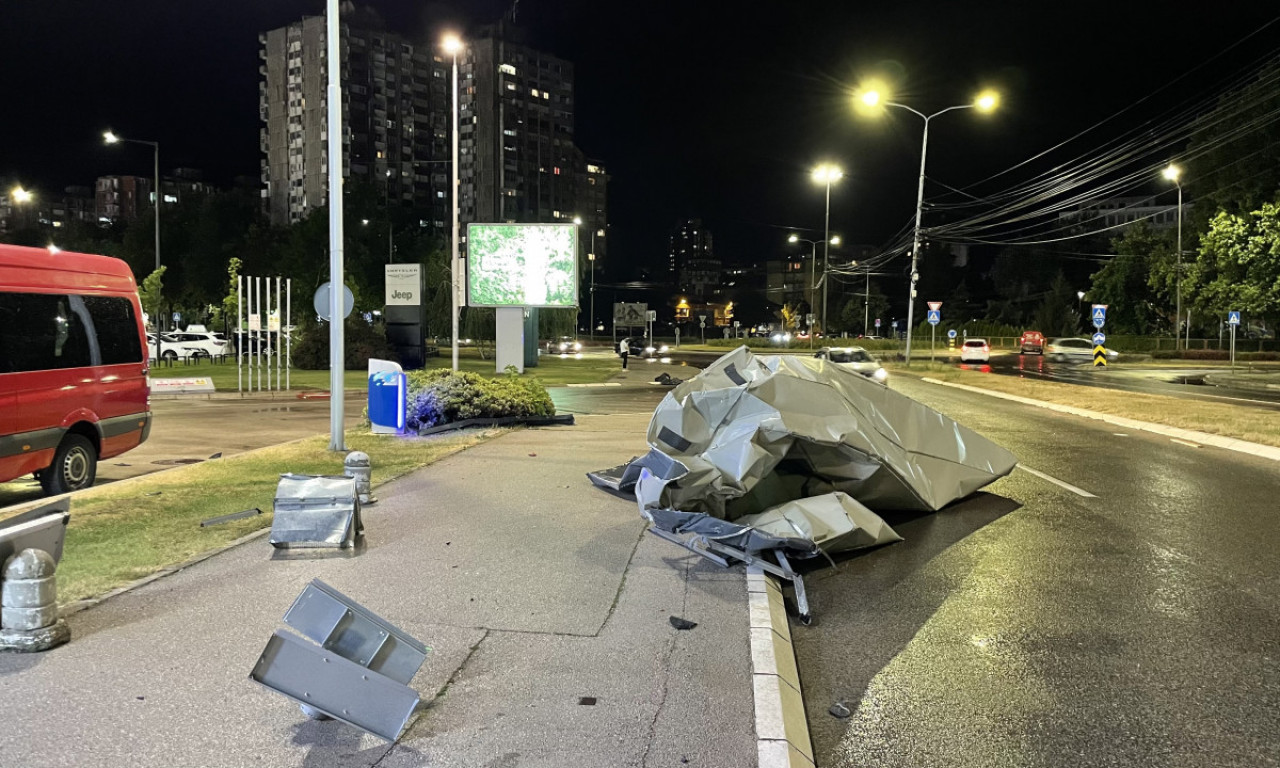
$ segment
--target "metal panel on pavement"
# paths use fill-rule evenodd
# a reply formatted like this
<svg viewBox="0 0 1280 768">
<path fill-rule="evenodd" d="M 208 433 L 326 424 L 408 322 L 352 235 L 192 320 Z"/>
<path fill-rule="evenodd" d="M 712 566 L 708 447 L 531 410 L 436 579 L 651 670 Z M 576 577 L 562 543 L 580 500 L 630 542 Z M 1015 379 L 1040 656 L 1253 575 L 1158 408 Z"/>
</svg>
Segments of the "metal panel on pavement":
<svg viewBox="0 0 1280 768">
<path fill-rule="evenodd" d="M 284 616 L 284 621 L 307 637 L 349 660 L 406 685 L 412 679 L 426 659 L 429 649 L 397 627 L 387 622 L 320 580 L 316 578 L 304 589 Z"/>
</svg>

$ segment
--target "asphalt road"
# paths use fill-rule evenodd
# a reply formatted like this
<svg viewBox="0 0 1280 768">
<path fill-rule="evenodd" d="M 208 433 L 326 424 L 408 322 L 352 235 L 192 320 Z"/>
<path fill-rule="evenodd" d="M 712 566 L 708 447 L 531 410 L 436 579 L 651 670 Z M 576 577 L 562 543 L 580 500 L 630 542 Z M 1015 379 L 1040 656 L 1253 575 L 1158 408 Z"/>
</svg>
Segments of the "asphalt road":
<svg viewBox="0 0 1280 768">
<path fill-rule="evenodd" d="M 1120 429 L 902 377 L 893 386 L 1011 449 L 1022 467 L 982 492 L 937 514 L 890 521 L 907 541 L 845 559 L 836 570 L 820 567 L 806 580 L 818 623 L 792 631 L 818 765 L 831 766 L 1260 766 L 1280 763 L 1280 579 L 1274 566 L 1280 535 L 1275 494 L 1280 485 L 1280 464 L 1211 448 L 1193 448 L 1153 435 Z M 837 701 L 846 703 L 853 715 L 839 720 L 827 711 Z M 1090 494 L 1083 495 L 1026 470 L 1031 469 Z"/>
<path fill-rule="evenodd" d="M 1237 388 L 1206 384 L 1204 368 L 1130 368 L 1122 365 L 1096 369 L 1091 364 L 1071 362 L 1055 362 L 1040 355 L 1000 354 L 992 357 L 988 365 L 965 363 L 963 367 L 993 374 L 1043 380 L 1208 401 L 1230 403 L 1246 407 L 1280 411 L 1280 391 Z"/>
</svg>

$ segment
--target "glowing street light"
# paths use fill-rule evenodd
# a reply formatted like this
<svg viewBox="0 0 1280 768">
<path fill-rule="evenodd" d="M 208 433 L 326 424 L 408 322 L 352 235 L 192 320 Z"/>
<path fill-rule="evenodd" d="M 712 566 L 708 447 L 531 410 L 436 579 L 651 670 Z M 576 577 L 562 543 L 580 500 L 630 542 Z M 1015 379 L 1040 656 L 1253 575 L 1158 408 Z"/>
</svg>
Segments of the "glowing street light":
<svg viewBox="0 0 1280 768">
<path fill-rule="evenodd" d="M 33 198 L 33 193 L 19 186 L 12 188 L 10 195 L 12 200 L 15 204 L 18 204 L 30 202 Z"/>
<path fill-rule="evenodd" d="M 908 302 L 907 332 L 904 359 L 910 363 L 914 302 L 916 295 L 916 285 L 919 279 L 918 264 L 921 241 L 921 221 L 929 123 L 933 118 L 948 112 L 963 109 L 975 109 L 986 114 L 992 111 L 999 105 L 999 96 L 994 90 L 987 90 L 980 93 L 969 103 L 951 106 L 927 115 L 906 105 L 887 99 L 878 85 L 864 89 L 856 95 L 855 105 L 861 113 L 877 113 L 882 111 L 880 107 L 893 107 L 903 109 L 921 118 L 924 122 L 915 222 L 913 233 L 912 253 Z"/>
<path fill-rule="evenodd" d="M 828 240 L 815 241 L 802 238 L 793 233 L 788 238 L 789 243 L 805 242 L 811 245 L 811 266 L 810 289 L 809 305 L 811 313 L 814 308 L 817 285 L 814 265 L 816 264 L 816 246 L 819 244 L 824 244 L 824 251 Z M 837 235 L 830 237 L 830 245 L 838 245 L 841 238 Z M 811 347 L 813 335 L 812 329 L 810 329 L 810 335 Z M 826 269 L 824 264 L 824 282 L 826 277 Z M 823 330 L 826 330 L 824 325 Z"/>
<path fill-rule="evenodd" d="M 147 145 L 152 147 L 154 151 L 154 188 L 153 192 L 155 227 L 155 269 L 159 270 L 161 263 L 160 234 L 160 205 L 162 193 L 160 181 L 159 146 L 158 142 L 125 138 L 119 136 L 108 130 L 103 133 L 104 144 L 112 145 L 122 143 L 131 143 Z M 161 329 L 157 324 L 157 330 Z"/>
<path fill-rule="evenodd" d="M 1171 164 L 1163 170 L 1162 174 L 1165 179 L 1173 182 L 1177 188 L 1177 246 L 1176 277 L 1176 298 L 1175 349 L 1179 349 L 1181 345 L 1181 335 L 1179 327 L 1181 323 L 1181 293 L 1182 259 L 1182 188 L 1180 182 L 1181 169 L 1175 165 Z M 1188 320 L 1187 335 L 1187 342 L 1189 346 L 1190 323 Z"/>
</svg>

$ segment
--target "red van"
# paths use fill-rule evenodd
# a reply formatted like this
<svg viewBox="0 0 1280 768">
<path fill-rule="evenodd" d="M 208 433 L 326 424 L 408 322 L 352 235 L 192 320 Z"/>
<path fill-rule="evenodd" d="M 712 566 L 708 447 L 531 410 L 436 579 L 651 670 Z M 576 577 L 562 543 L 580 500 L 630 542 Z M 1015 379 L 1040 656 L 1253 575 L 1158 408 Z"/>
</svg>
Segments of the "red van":
<svg viewBox="0 0 1280 768">
<path fill-rule="evenodd" d="M 145 329 L 135 281 L 126 262 L 108 257 L 0 244 L 0 483 L 33 472 L 47 494 L 64 493 L 93 485 L 98 460 L 122 454 L 148 439 L 151 423 Z"/>
</svg>

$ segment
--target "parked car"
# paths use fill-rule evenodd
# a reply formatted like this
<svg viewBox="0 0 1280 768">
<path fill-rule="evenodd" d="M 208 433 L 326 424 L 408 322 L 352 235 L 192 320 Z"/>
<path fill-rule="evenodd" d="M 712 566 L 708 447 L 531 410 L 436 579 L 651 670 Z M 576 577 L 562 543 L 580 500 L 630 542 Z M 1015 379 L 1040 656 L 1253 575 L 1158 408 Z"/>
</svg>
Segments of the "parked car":
<svg viewBox="0 0 1280 768">
<path fill-rule="evenodd" d="M 1044 354 L 1044 337 L 1041 332 L 1028 330 L 1023 332 L 1020 338 L 1020 352 L 1023 354 Z"/>
<path fill-rule="evenodd" d="M 177 357 L 203 357 L 210 358 L 214 356 L 227 354 L 229 350 L 227 341 L 221 333 L 205 331 L 183 331 L 166 334 L 164 356 L 169 357 L 169 346 L 171 341 Z"/>
<path fill-rule="evenodd" d="M 1082 338 L 1057 338 L 1051 340 L 1046 348 L 1045 354 L 1049 359 L 1060 362 L 1074 361 L 1079 362 L 1091 362 L 1094 358 L 1094 344 L 1090 339 Z M 1113 350 L 1108 349 L 1106 353 L 1108 361 L 1113 361 L 1118 357 L 1118 353 Z"/>
<path fill-rule="evenodd" d="M 990 347 L 987 341 L 981 338 L 969 338 L 963 342 L 960 352 L 960 356 L 961 362 L 989 362 L 990 356 Z"/>
<path fill-rule="evenodd" d="M 877 360 L 864 349 L 860 347 L 824 347 L 816 352 L 814 356 L 818 358 L 825 359 L 841 367 L 850 369 L 882 384 L 887 383 L 888 373 Z"/>
</svg>

